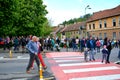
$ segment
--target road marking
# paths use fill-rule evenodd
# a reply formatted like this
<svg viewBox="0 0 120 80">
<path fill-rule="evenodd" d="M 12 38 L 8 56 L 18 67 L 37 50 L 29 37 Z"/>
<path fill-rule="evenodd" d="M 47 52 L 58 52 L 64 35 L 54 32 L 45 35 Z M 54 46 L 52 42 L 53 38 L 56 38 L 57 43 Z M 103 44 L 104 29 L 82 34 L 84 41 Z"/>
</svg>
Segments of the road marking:
<svg viewBox="0 0 120 80">
<path fill-rule="evenodd" d="M 111 66 L 107 67 L 104 67 L 92 68 L 79 69 L 75 69 L 63 70 L 64 73 L 71 73 L 84 72 L 94 71 L 98 71 L 109 70 L 120 69 L 120 68 L 119 68 L 115 66 Z"/>
<path fill-rule="evenodd" d="M 79 58 L 85 58 L 82 56 L 74 56 L 70 57 L 72 56 L 68 56 L 66 57 L 59 57 L 53 58 L 54 60 L 61 59 L 66 59 L 71 58 L 69 59 L 74 58 L 76 58 L 74 59 Z"/>
<path fill-rule="evenodd" d="M 79 61 L 81 60 L 56 60 L 56 62 L 74 62 Z"/>
<path fill-rule="evenodd" d="M 24 59 L 29 59 L 29 57 L 26 57 L 18 56 L 15 58 L 8 58 L 0 57 L 0 60 L 13 60 Z"/>
<path fill-rule="evenodd" d="M 62 67 L 65 66 L 78 66 L 89 65 L 93 65 L 100 64 L 104 64 L 100 62 L 92 62 L 90 63 L 76 63 L 64 64 L 60 64 L 58 65 Z"/>
<path fill-rule="evenodd" d="M 11 79 L 14 80 L 28 80 L 28 78 L 23 78 L 21 79 Z"/>
<path fill-rule="evenodd" d="M 98 76 L 92 77 L 80 78 L 74 78 L 68 80 L 113 80 L 120 79 L 120 74 L 116 74 L 114 75 L 110 75 Z"/>
<path fill-rule="evenodd" d="M 29 59 L 29 57 L 17 56 L 17 59 Z"/>
<path fill-rule="evenodd" d="M 0 61 L 1 60 L 5 57 L 0 57 Z"/>
</svg>

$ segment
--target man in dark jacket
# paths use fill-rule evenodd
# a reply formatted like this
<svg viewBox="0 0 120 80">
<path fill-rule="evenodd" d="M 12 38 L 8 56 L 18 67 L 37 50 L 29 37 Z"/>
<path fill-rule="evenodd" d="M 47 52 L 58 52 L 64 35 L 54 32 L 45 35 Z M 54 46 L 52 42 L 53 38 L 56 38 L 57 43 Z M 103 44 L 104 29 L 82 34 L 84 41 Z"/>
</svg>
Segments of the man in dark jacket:
<svg viewBox="0 0 120 80">
<path fill-rule="evenodd" d="M 90 59 L 88 60 L 93 61 L 91 60 L 95 61 L 94 54 L 94 47 L 95 49 L 94 43 L 94 41 L 91 36 L 90 39 L 87 40 L 87 48 L 89 49 L 89 53 Z"/>
</svg>

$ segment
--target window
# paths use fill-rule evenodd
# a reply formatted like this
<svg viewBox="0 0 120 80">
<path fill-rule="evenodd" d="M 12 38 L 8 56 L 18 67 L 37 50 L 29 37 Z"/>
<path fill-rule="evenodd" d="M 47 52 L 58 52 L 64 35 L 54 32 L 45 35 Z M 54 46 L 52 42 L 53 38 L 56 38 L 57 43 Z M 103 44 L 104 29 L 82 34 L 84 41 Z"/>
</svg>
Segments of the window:
<svg viewBox="0 0 120 80">
<path fill-rule="evenodd" d="M 118 23 L 120 27 L 120 16 L 119 18 L 119 23 Z"/>
<path fill-rule="evenodd" d="M 65 35 L 65 32 L 62 32 L 62 35 Z"/>
<path fill-rule="evenodd" d="M 79 31 L 75 32 L 78 34 L 79 34 Z"/>
<path fill-rule="evenodd" d="M 99 33 L 99 38 L 102 39 L 102 33 Z"/>
<path fill-rule="evenodd" d="M 107 33 L 104 33 L 104 38 L 108 37 L 107 36 Z"/>
<path fill-rule="evenodd" d="M 93 29 L 95 29 L 95 24 L 93 24 Z"/>
<path fill-rule="evenodd" d="M 99 23 L 99 28 L 102 28 L 102 20 L 100 20 Z"/>
<path fill-rule="evenodd" d="M 107 26 L 106 19 L 104 22 L 104 28 L 108 27 Z"/>
<path fill-rule="evenodd" d="M 89 24 L 89 29 L 91 29 L 91 24 Z"/>
<path fill-rule="evenodd" d="M 120 38 L 120 31 L 119 33 L 119 40 Z"/>
<path fill-rule="evenodd" d="M 116 39 L 116 32 L 113 32 L 113 39 Z"/>
<path fill-rule="evenodd" d="M 116 19 L 114 17 L 112 21 L 113 22 L 113 26 L 116 26 Z"/>
</svg>

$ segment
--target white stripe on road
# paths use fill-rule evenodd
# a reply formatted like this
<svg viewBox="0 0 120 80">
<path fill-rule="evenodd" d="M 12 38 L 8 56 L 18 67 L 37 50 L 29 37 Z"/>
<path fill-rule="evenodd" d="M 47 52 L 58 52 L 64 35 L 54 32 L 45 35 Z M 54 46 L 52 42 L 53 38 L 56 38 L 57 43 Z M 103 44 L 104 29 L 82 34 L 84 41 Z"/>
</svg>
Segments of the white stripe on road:
<svg viewBox="0 0 120 80">
<path fill-rule="evenodd" d="M 81 60 L 56 60 L 56 62 L 74 62 L 79 61 Z"/>
<path fill-rule="evenodd" d="M 79 78 L 74 78 L 68 80 L 113 80 L 120 79 L 120 74 L 116 74 L 114 75 L 109 75 L 99 76 L 91 77 Z"/>
<path fill-rule="evenodd" d="M 85 58 L 83 56 L 75 57 L 72 56 L 72 57 L 67 56 L 69 57 L 64 57 L 52 58 L 55 60 L 60 59 L 64 59 L 75 58 L 75 59 L 78 58 Z"/>
<path fill-rule="evenodd" d="M 100 64 L 104 64 L 100 62 L 92 62 L 90 63 L 76 63 L 64 64 L 60 64 L 58 65 L 62 67 L 63 66 L 78 66 L 89 65 L 93 65 Z"/>
<path fill-rule="evenodd" d="M 26 57 L 18 56 L 17 59 L 29 59 L 29 57 Z"/>
<path fill-rule="evenodd" d="M 79 69 L 75 69 L 63 70 L 64 73 L 71 73 L 84 72 L 94 71 L 98 71 L 109 70 L 120 69 L 120 68 L 119 68 L 115 66 L 112 66 L 108 67 L 104 67 L 92 68 Z"/>
<path fill-rule="evenodd" d="M 0 60 L 15 60 L 22 59 L 20 60 L 25 59 L 29 59 L 29 57 L 27 57 L 17 56 L 16 58 L 12 57 L 14 58 L 8 58 L 0 57 Z"/>
<path fill-rule="evenodd" d="M 0 61 L 1 60 L 5 57 L 0 57 Z"/>
</svg>

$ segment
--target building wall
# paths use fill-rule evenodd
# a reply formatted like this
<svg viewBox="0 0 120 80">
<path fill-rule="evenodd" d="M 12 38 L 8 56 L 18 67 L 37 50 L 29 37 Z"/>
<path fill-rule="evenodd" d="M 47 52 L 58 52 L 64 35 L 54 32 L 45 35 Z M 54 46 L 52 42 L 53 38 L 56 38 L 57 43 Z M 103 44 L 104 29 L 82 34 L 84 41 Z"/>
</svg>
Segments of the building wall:
<svg viewBox="0 0 120 80">
<path fill-rule="evenodd" d="M 68 38 L 73 38 L 74 36 L 74 38 L 78 37 L 79 38 L 86 37 L 86 31 L 84 30 L 81 32 L 77 30 L 75 31 L 76 30 L 72 31 L 65 32 L 65 36 Z"/>
<path fill-rule="evenodd" d="M 110 39 L 120 39 L 120 14 L 119 16 L 111 17 L 103 19 L 90 22 L 87 23 L 87 32 L 90 32 L 88 33 L 94 37 L 98 37 L 104 39 L 104 37 L 108 37 Z M 113 26 L 113 19 L 115 19 L 116 25 L 117 26 Z M 104 22 L 106 21 L 107 27 L 104 26 Z M 101 22 L 102 28 L 100 28 L 100 20 Z M 89 26 L 91 25 L 91 30 Z M 115 35 L 112 34 L 116 34 L 116 38 Z M 95 28 L 92 27 L 95 26 Z"/>
<path fill-rule="evenodd" d="M 74 31 L 76 30 L 72 31 L 69 31 L 65 32 L 65 36 L 68 38 L 79 37 L 80 35 L 78 30 Z"/>
</svg>

